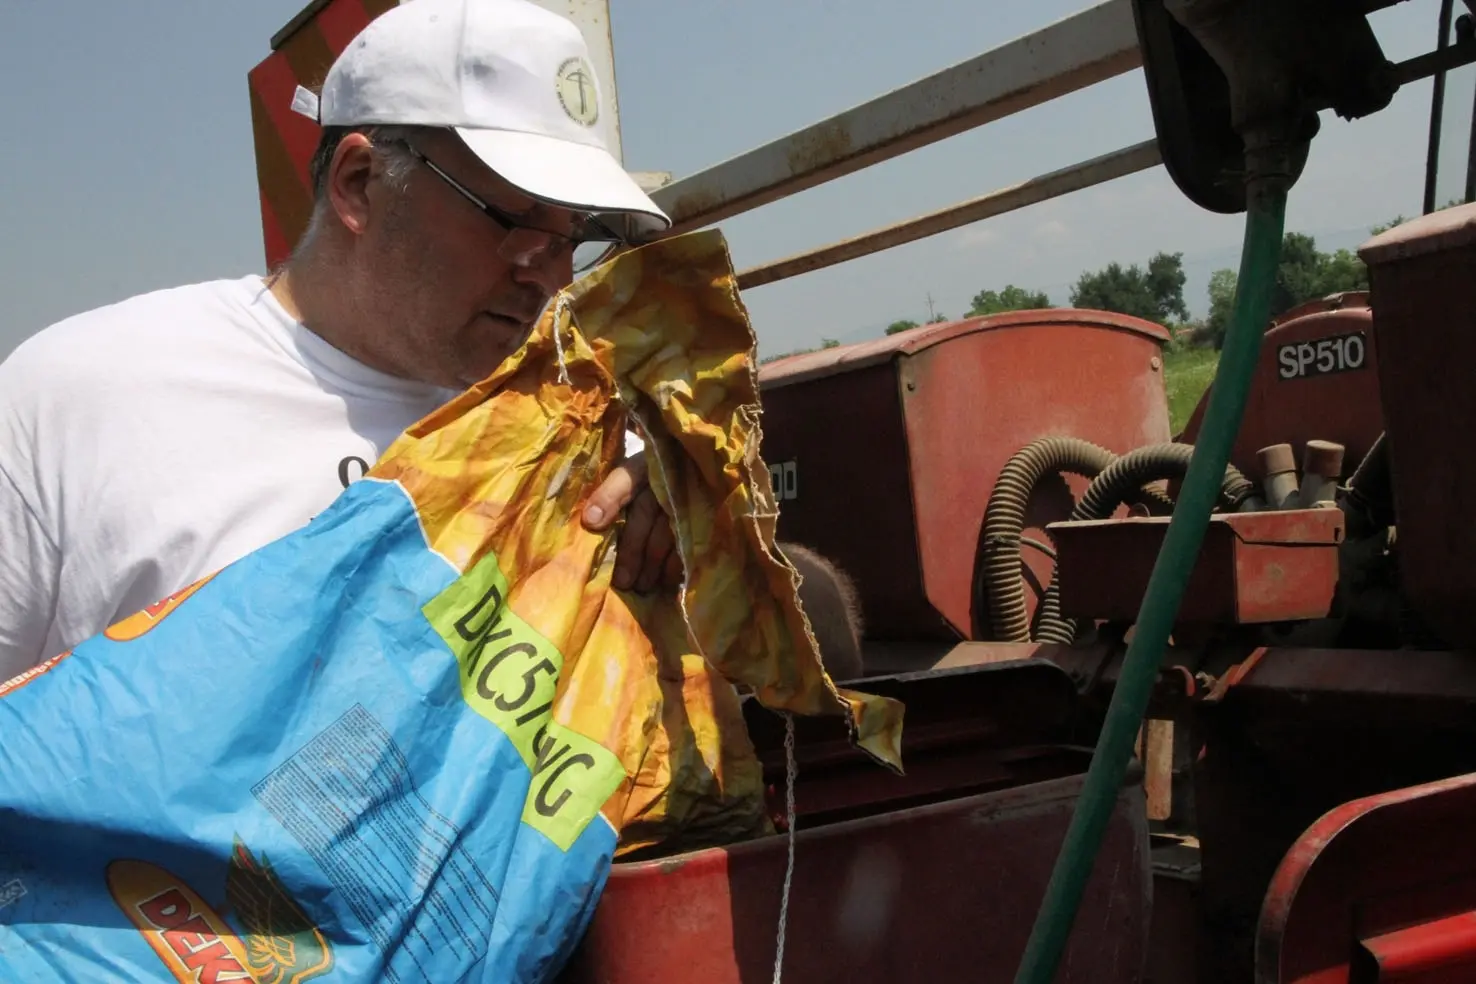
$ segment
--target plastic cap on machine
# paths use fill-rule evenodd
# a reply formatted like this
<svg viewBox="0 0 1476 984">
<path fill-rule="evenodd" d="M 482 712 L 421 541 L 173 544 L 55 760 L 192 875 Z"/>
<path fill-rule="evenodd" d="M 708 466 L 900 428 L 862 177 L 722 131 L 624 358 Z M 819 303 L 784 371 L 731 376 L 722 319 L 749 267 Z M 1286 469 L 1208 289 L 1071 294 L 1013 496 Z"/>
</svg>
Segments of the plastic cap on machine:
<svg viewBox="0 0 1476 984">
<path fill-rule="evenodd" d="M 602 95 L 582 34 L 572 22 L 526 0 L 409 0 L 381 14 L 351 41 L 332 66 L 318 97 L 299 86 L 292 108 L 326 126 L 379 124 L 451 127 L 481 161 L 496 174 L 532 197 L 574 210 L 598 213 L 604 222 L 617 217 L 633 239 L 666 230 L 672 223 L 609 152 L 598 127 Z"/>
</svg>

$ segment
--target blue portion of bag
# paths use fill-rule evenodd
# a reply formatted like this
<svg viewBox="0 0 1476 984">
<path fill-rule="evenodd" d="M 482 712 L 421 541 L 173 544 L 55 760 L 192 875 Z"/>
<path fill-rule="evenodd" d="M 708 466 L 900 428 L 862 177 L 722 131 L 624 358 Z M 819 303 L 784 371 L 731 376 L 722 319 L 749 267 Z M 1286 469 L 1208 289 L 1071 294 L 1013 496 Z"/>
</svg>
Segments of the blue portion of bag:
<svg viewBox="0 0 1476 984">
<path fill-rule="evenodd" d="M 586 826 L 566 852 L 522 821 L 531 772 L 502 731 L 464 703 L 457 661 L 420 609 L 458 577 L 451 565 L 427 548 L 416 512 L 398 485 L 366 479 L 354 484 L 314 522 L 219 572 L 127 642 L 98 635 L 0 699 L 0 978 L 30 981 L 256 981 L 286 984 L 365 982 L 539 981 L 554 976 L 584 931 L 606 880 L 615 834 L 601 816 Z"/>
</svg>

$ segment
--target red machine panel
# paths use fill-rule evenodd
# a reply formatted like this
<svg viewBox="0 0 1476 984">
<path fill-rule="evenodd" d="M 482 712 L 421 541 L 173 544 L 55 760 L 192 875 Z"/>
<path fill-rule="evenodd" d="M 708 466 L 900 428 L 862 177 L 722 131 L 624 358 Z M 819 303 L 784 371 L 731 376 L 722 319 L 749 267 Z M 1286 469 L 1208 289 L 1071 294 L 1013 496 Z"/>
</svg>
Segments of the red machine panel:
<svg viewBox="0 0 1476 984">
<path fill-rule="evenodd" d="M 1366 292 L 1350 292 L 1304 303 L 1274 319 L 1264 338 L 1260 357 L 1231 461 L 1248 478 L 1259 483 L 1263 475 L 1256 451 L 1273 444 L 1290 443 L 1300 472 L 1304 445 L 1309 440 L 1326 440 L 1345 446 L 1345 469 L 1349 474 L 1367 453 L 1383 429 L 1377 357 L 1372 328 L 1373 317 Z M 1185 426 L 1180 441 L 1194 444 L 1208 400 L 1208 390 Z"/>
<path fill-rule="evenodd" d="M 297 85 L 317 91 L 337 55 L 376 17 L 395 6 L 398 0 L 313 0 L 271 39 L 272 53 L 248 73 L 250 103 L 267 268 L 274 267 L 287 259 L 308 222 L 313 204 L 308 179 L 309 164 L 320 135 L 317 123 L 293 112 L 290 105 Z"/>
<path fill-rule="evenodd" d="M 1323 618 L 1330 613 L 1339 576 L 1338 546 L 1344 533 L 1344 515 L 1339 509 L 1299 509 L 1213 515 L 1183 597 L 1178 619 L 1185 623 L 1229 625 Z M 1048 528 L 1058 553 L 1061 612 L 1067 617 L 1129 621 L 1136 619 L 1169 523 L 1169 516 L 1054 523 Z"/>
<path fill-rule="evenodd" d="M 1411 604 L 1448 644 L 1463 648 L 1476 647 L 1476 620 L 1472 619 L 1471 599 L 1476 597 L 1476 525 L 1476 457 L 1469 453 L 1470 435 L 1465 428 L 1476 416 L 1476 387 L 1472 381 L 1472 360 L 1476 355 L 1476 296 L 1472 290 L 1472 270 L 1476 268 L 1476 204 L 1437 211 L 1375 237 L 1359 251 L 1370 270 L 1372 304 L 1377 313 L 1373 326 L 1380 354 L 1379 371 L 1398 525 L 1400 583 Z"/>
<path fill-rule="evenodd" d="M 1001 469 L 1015 452 L 1039 436 L 1083 437 L 1118 453 L 1170 439 L 1160 354 L 1169 334 L 1156 324 L 1121 315 L 1073 309 L 1047 309 L 1004 314 L 915 329 L 877 341 L 796 356 L 765 365 L 760 374 L 764 405 L 763 454 L 785 489 L 780 502 L 779 535 L 828 555 L 856 579 L 870 639 L 968 638 L 976 548 L 988 498 Z M 1027 533 L 1040 538 L 1045 523 L 1065 518 L 1085 482 L 1042 483 L 1027 517 Z M 1029 549 L 1025 557 L 1041 589 L 1050 581 L 1051 561 Z"/>
<path fill-rule="evenodd" d="M 1071 744 L 1080 700 L 1071 676 L 1054 664 L 1022 655 L 1016 660 L 869 679 L 866 690 L 903 701 L 908 713 L 902 748 L 905 776 L 882 769 L 849 744 L 843 727 L 833 718 L 801 717 L 795 719 L 795 858 L 786 929 L 784 979 L 798 981 L 1011 982 L 1090 762 L 1090 749 Z M 630 984 L 672 981 L 735 984 L 772 980 L 781 900 L 788 858 L 783 720 L 749 699 L 743 712 L 765 775 L 769 809 L 781 834 L 744 843 L 615 864 L 589 929 L 562 979 L 563 984 Z M 1145 964 L 1151 905 L 1146 808 L 1138 769 L 1119 792 L 1058 980 L 1095 984 L 1138 982 Z"/>
<path fill-rule="evenodd" d="M 1476 810 L 1476 776 L 1464 775 L 1347 802 L 1324 815 L 1288 850 L 1266 894 L 1256 938 L 1256 980 L 1268 984 L 1394 984 L 1463 984 L 1476 979 L 1476 871 L 1470 850 L 1470 818 Z"/>
<path fill-rule="evenodd" d="M 1007 984 L 1013 979 L 1082 782 L 1079 775 L 799 832 L 786 931 L 783 979 L 808 982 L 886 981 L 890 984 L 930 984 L 941 981 Z M 776 837 L 654 861 L 615 865 L 589 930 L 562 980 L 563 984 L 645 984 L 668 981 L 738 984 L 772 980 L 787 850 L 786 837 Z M 1141 785 L 1121 790 L 1056 979 L 1061 984 L 1134 984 L 1141 980 L 1147 946 L 1149 887 L 1146 822 Z"/>
</svg>

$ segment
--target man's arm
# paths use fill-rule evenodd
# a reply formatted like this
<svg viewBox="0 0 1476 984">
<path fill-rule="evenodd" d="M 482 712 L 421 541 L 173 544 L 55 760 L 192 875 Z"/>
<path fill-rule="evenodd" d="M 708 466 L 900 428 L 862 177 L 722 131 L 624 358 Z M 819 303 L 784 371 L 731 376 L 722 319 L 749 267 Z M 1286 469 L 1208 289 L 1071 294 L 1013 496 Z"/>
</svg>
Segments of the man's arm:
<svg viewBox="0 0 1476 984">
<path fill-rule="evenodd" d="M 55 612 L 60 572 L 60 550 L 35 513 L 35 509 L 0 462 L 0 683 L 56 654 L 43 651 Z"/>
</svg>

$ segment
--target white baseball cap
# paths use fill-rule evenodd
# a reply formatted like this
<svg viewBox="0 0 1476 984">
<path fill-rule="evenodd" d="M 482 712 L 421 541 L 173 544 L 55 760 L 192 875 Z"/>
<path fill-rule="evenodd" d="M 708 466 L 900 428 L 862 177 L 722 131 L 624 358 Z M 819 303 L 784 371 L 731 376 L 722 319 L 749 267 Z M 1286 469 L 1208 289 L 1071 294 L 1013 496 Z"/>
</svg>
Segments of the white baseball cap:
<svg viewBox="0 0 1476 984">
<path fill-rule="evenodd" d="M 333 64 L 318 96 L 299 86 L 292 107 L 325 126 L 410 125 L 451 128 L 495 174 L 534 198 L 575 210 L 598 213 L 605 224 L 618 215 L 626 220 L 613 225 L 635 239 L 670 228 L 671 222 L 608 150 L 600 131 L 601 91 L 581 32 L 572 22 L 527 0 L 408 0 L 378 16 L 350 42 Z"/>
</svg>

